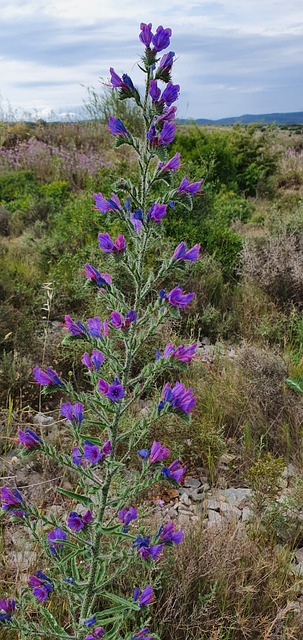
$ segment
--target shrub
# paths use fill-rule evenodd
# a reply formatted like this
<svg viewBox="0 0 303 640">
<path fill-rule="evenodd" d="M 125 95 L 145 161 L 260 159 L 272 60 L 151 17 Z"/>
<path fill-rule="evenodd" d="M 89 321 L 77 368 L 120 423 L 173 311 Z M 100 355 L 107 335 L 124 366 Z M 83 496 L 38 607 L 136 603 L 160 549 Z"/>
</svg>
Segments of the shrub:
<svg viewBox="0 0 303 640">
<path fill-rule="evenodd" d="M 268 295 L 276 301 L 283 304 L 288 304 L 291 302 L 301 305 L 303 297 L 303 237 L 294 235 L 290 236 L 284 235 L 276 238 L 263 239 L 260 241 L 250 242 L 246 242 L 243 253 L 241 270 L 243 275 L 251 277 Z"/>
</svg>

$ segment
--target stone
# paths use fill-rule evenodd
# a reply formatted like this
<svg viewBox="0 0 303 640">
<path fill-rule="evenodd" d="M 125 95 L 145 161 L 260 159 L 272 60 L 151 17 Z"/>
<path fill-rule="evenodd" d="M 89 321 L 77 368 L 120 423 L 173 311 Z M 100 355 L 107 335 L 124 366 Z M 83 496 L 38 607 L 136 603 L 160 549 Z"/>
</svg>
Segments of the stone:
<svg viewBox="0 0 303 640">
<path fill-rule="evenodd" d="M 206 492 L 210 490 L 210 485 L 206 482 L 205 481 L 202 485 L 203 492 L 204 491 Z"/>
<path fill-rule="evenodd" d="M 181 496 L 180 498 L 180 502 L 185 505 L 188 506 L 192 505 L 191 504 L 191 500 L 187 494 L 187 493 L 184 492 Z"/>
<path fill-rule="evenodd" d="M 199 492 L 199 490 L 194 490 L 191 492 L 191 496 L 192 500 L 196 502 L 204 500 L 205 496 L 205 493 L 203 492 Z"/>
<path fill-rule="evenodd" d="M 240 509 L 247 505 L 249 501 L 251 494 L 251 490 L 247 488 L 234 488 L 232 487 L 221 491 L 222 494 L 227 502 Z"/>
<path fill-rule="evenodd" d="M 190 515 L 192 514 L 188 513 L 190 514 L 181 514 L 178 519 L 178 524 L 179 524 L 184 527 L 188 526 L 190 523 Z"/>
<path fill-rule="evenodd" d="M 220 512 L 223 513 L 224 517 L 229 520 L 240 520 L 241 516 L 241 510 L 234 506 L 229 503 L 224 502 L 220 502 Z"/>
<path fill-rule="evenodd" d="M 184 481 L 184 487 L 187 488 L 191 488 L 196 489 L 200 487 L 201 486 L 201 482 L 198 479 L 190 477 L 186 477 Z"/>
<path fill-rule="evenodd" d="M 206 499 L 203 504 L 204 508 L 210 510 L 216 511 L 220 511 L 221 505 L 220 501 L 213 499 Z"/>
<path fill-rule="evenodd" d="M 295 554 L 294 554 L 296 559 L 299 564 L 302 563 L 303 566 L 303 546 L 302 548 L 296 549 Z"/>
<path fill-rule="evenodd" d="M 209 345 L 211 344 L 210 341 L 209 337 L 205 336 L 204 336 L 201 341 L 201 344 L 204 345 Z"/>
<path fill-rule="evenodd" d="M 252 517 L 252 510 L 248 507 L 244 507 L 242 511 L 242 522 L 248 522 Z"/>
<path fill-rule="evenodd" d="M 292 563 L 291 566 L 291 572 L 298 577 L 302 577 L 303 575 L 303 562 L 302 562 L 298 564 Z"/>
<path fill-rule="evenodd" d="M 225 453 L 224 452 L 221 456 L 220 461 L 223 464 L 229 465 L 229 464 L 235 460 L 236 456 L 231 454 Z"/>
<path fill-rule="evenodd" d="M 208 513 L 208 526 L 215 526 L 219 528 L 222 527 L 223 523 L 223 518 L 218 512 L 211 510 L 209 510 Z"/>
</svg>

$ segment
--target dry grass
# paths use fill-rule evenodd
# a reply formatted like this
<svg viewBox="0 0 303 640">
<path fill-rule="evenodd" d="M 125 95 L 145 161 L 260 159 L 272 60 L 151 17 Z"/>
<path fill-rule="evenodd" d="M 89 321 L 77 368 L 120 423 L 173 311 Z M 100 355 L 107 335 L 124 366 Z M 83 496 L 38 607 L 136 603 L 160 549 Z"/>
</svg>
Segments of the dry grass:
<svg viewBox="0 0 303 640">
<path fill-rule="evenodd" d="M 168 560 L 163 573 L 162 587 L 156 607 L 156 618 L 162 640 L 283 640 L 299 640 L 302 627 L 294 612 L 298 605 L 296 598 L 302 588 L 302 581 L 297 582 L 289 577 L 290 552 L 284 547 L 276 551 L 259 545 L 249 538 L 244 528 L 228 526 L 223 530 L 208 529 L 204 530 L 200 523 L 188 532 L 174 556 Z"/>
</svg>

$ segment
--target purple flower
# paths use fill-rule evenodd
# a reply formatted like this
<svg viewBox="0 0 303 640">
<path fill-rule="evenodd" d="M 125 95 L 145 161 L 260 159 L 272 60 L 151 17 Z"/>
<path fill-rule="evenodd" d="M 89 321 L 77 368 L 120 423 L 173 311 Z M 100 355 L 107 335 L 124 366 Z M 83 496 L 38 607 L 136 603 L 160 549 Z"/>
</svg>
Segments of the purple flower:
<svg viewBox="0 0 303 640">
<path fill-rule="evenodd" d="M 88 440 L 86 440 L 85 439 L 83 448 L 84 452 L 84 458 L 89 461 L 93 465 L 98 463 L 102 458 L 102 453 L 97 445 L 93 443 Z"/>
<path fill-rule="evenodd" d="M 196 194 L 200 189 L 201 185 L 203 182 L 203 180 L 193 183 L 189 183 L 188 176 L 185 176 L 177 189 L 177 192 L 182 193 L 188 193 L 192 195 Z"/>
<path fill-rule="evenodd" d="M 57 548 L 63 548 L 64 544 L 63 544 L 66 540 L 67 537 L 66 532 L 59 528 L 56 528 L 50 532 L 47 537 L 50 544 L 50 549 L 51 553 L 56 554 L 57 552 Z"/>
<path fill-rule="evenodd" d="M 165 217 L 165 216 L 167 212 L 167 205 L 165 204 L 160 204 L 154 203 L 150 208 L 147 213 L 147 219 L 152 219 L 158 222 Z"/>
<path fill-rule="evenodd" d="M 16 603 L 14 599 L 12 598 L 4 598 L 0 600 L 0 622 L 11 622 L 11 617 L 15 612 Z"/>
<path fill-rule="evenodd" d="M 107 199 L 103 197 L 102 193 L 97 193 L 99 194 L 94 194 L 95 204 L 96 202 L 96 208 L 98 209 L 104 214 L 108 211 L 120 210 L 121 209 L 121 205 L 118 197 L 113 193 L 112 192 L 111 198 Z"/>
<path fill-rule="evenodd" d="M 105 633 L 105 631 L 103 627 L 97 627 L 93 629 L 93 633 L 90 633 L 86 636 L 85 636 L 84 640 L 94 640 L 102 638 Z M 95 616 L 94 619 L 96 619 Z"/>
<path fill-rule="evenodd" d="M 84 265 L 85 269 L 85 274 L 87 278 L 96 283 L 98 287 L 101 287 L 112 284 L 112 279 L 110 275 L 105 273 L 100 273 L 96 268 L 91 265 L 87 264 Z"/>
<path fill-rule="evenodd" d="M 45 574 L 38 570 L 36 572 L 36 576 L 29 576 L 29 585 L 33 590 L 33 594 L 39 602 L 47 600 L 49 596 L 53 591 L 53 583 Z"/>
<path fill-rule="evenodd" d="M 140 233 L 141 230 L 143 225 L 143 220 L 142 211 L 140 208 L 139 210 L 135 210 L 134 212 L 130 214 L 130 220 L 136 232 L 136 233 Z"/>
<path fill-rule="evenodd" d="M 133 640 L 138 640 L 136 639 L 145 640 L 153 640 L 154 636 L 152 635 L 145 635 L 149 632 L 148 627 L 146 627 L 135 633 L 135 635 L 130 639 Z"/>
<path fill-rule="evenodd" d="M 151 144 L 155 146 L 156 145 L 158 144 L 158 139 L 155 125 L 153 124 L 152 124 L 149 129 L 146 135 Z"/>
<path fill-rule="evenodd" d="M 176 129 L 176 125 L 165 120 L 164 125 L 159 137 L 159 143 L 165 146 L 171 143 L 174 139 L 174 137 Z"/>
<path fill-rule="evenodd" d="M 196 398 L 193 394 L 193 388 L 186 389 L 184 385 L 177 381 L 172 389 L 170 383 L 166 384 L 163 389 L 162 396 L 164 403 L 169 403 L 172 409 L 182 411 L 186 413 L 190 413 L 194 407 L 196 402 Z"/>
<path fill-rule="evenodd" d="M 141 546 L 138 550 L 139 555 L 145 560 L 156 560 L 159 556 L 163 550 L 164 544 L 159 544 L 161 545 L 153 545 L 148 547 L 146 546 Z"/>
<path fill-rule="evenodd" d="M 122 328 L 123 324 L 123 319 L 120 313 L 115 311 L 111 313 L 111 322 L 112 326 L 118 329 Z"/>
<path fill-rule="evenodd" d="M 157 121 L 160 122 L 171 122 L 174 120 L 176 113 L 177 109 L 175 106 L 171 106 L 171 107 L 165 109 L 163 113 L 159 116 L 157 117 Z"/>
<path fill-rule="evenodd" d="M 162 446 L 160 442 L 154 441 L 151 448 L 150 457 L 150 463 L 154 463 L 165 459 L 170 455 L 170 451 L 167 447 L 163 446 Z"/>
<path fill-rule="evenodd" d="M 182 344 L 178 346 L 180 347 L 174 348 L 173 343 L 168 343 L 164 349 L 163 358 L 166 359 L 170 357 L 174 357 L 176 359 L 181 362 L 188 363 L 193 359 L 197 345 L 196 343 L 187 347 Z"/>
<path fill-rule="evenodd" d="M 113 88 L 119 88 L 130 97 L 132 97 L 131 96 L 135 90 L 135 88 L 131 79 L 127 74 L 123 74 L 122 78 L 121 78 L 117 75 L 112 67 L 110 68 L 111 80 L 111 84 Z"/>
<path fill-rule="evenodd" d="M 138 455 L 141 455 L 139 456 L 146 460 L 148 458 L 149 454 L 149 450 L 147 449 L 142 449 L 137 451 Z"/>
<path fill-rule="evenodd" d="M 115 378 L 113 384 L 109 386 L 108 391 L 106 395 L 112 402 L 116 402 L 120 400 L 124 397 L 125 393 L 123 387 L 117 378 Z"/>
<path fill-rule="evenodd" d="M 90 627 L 94 625 L 96 621 L 96 616 L 92 616 L 91 618 L 83 622 L 83 624 L 90 628 Z"/>
<path fill-rule="evenodd" d="M 77 466 L 82 464 L 82 455 L 80 450 L 78 447 L 74 447 L 72 451 L 72 460 L 73 464 L 77 465 Z"/>
<path fill-rule="evenodd" d="M 138 549 L 138 552 L 143 559 L 148 560 L 156 560 L 159 556 L 164 546 L 164 543 L 159 545 L 150 545 L 150 536 L 146 536 L 144 539 L 140 534 L 135 539 L 132 546 Z"/>
<path fill-rule="evenodd" d="M 164 29 L 161 25 L 157 27 L 155 35 L 152 38 L 152 43 L 156 51 L 159 52 L 165 49 L 169 46 L 170 42 L 170 38 L 172 34 L 172 30 L 169 28 Z"/>
<path fill-rule="evenodd" d="M 159 66 L 161 70 L 169 71 L 171 68 L 173 64 L 173 61 L 175 54 L 176 53 L 171 51 L 163 55 L 160 61 Z"/>
<path fill-rule="evenodd" d="M 183 309 L 189 305 L 195 295 L 195 293 L 191 293 L 185 294 L 182 293 L 182 288 L 181 286 L 177 286 L 167 295 L 167 299 L 170 304 L 178 308 Z"/>
<path fill-rule="evenodd" d="M 109 233 L 99 233 L 98 235 L 99 245 L 102 250 L 107 253 L 115 252 L 119 252 L 125 250 L 126 244 L 125 239 L 123 235 L 119 234 L 115 243 L 110 237 Z"/>
<path fill-rule="evenodd" d="M 31 430 L 27 428 L 23 431 L 22 431 L 19 426 L 18 429 L 19 443 L 23 445 L 28 449 L 32 449 L 32 448 L 40 446 L 41 443 L 42 445 L 42 441 L 40 438 L 36 433 Z"/>
<path fill-rule="evenodd" d="M 104 333 L 104 329 L 103 322 L 102 324 L 99 317 L 95 317 L 93 318 L 89 318 L 88 321 L 88 328 L 89 334 L 93 337 L 101 338 L 102 337 L 102 333 Z"/>
<path fill-rule="evenodd" d="M 175 527 L 174 523 L 171 521 L 167 523 L 165 527 L 161 526 L 157 537 L 161 537 L 159 538 L 164 542 L 178 544 L 182 541 L 183 535 L 183 531 L 181 530 L 175 532 Z"/>
<path fill-rule="evenodd" d="M 151 604 L 152 601 L 154 596 L 152 587 L 148 585 L 147 584 L 141 594 L 139 587 L 135 587 L 134 592 L 134 600 L 136 603 L 139 599 L 139 608 L 141 608 L 146 605 Z"/>
<path fill-rule="evenodd" d="M 22 496 L 19 491 L 15 487 L 12 491 L 5 486 L 1 487 L 1 497 L 2 503 L 1 505 L 3 510 L 8 511 L 14 515 L 21 517 L 25 514 L 24 505 L 24 500 Z M 21 509 L 14 507 L 24 507 Z"/>
<path fill-rule="evenodd" d="M 151 43 L 153 36 L 153 34 L 151 30 L 152 28 L 152 23 L 146 24 L 141 22 L 140 27 L 141 31 L 139 35 L 139 38 L 142 43 L 147 47 L 149 47 Z"/>
<path fill-rule="evenodd" d="M 124 136 L 129 136 L 129 133 L 125 127 L 121 119 L 120 118 L 116 118 L 113 116 L 109 116 L 108 126 L 113 136 L 119 135 Z"/>
<path fill-rule="evenodd" d="M 89 354 L 85 352 L 82 357 L 81 362 L 86 366 L 87 366 L 89 370 L 93 370 L 94 368 L 97 372 L 98 371 L 100 367 L 104 362 L 105 358 L 104 354 L 100 351 L 96 349 L 93 349 L 90 357 Z"/>
<path fill-rule="evenodd" d="M 168 82 L 168 83 L 162 94 L 161 99 L 161 101 L 164 101 L 169 108 L 172 104 L 174 102 L 178 99 L 180 90 L 180 86 L 179 85 L 175 85 L 171 82 Z"/>
<path fill-rule="evenodd" d="M 180 152 L 177 152 L 167 163 L 161 162 L 158 163 L 157 169 L 164 172 L 169 171 L 176 172 L 180 166 Z"/>
<path fill-rule="evenodd" d="M 72 530 L 77 532 L 81 530 L 82 529 L 93 520 L 92 512 L 91 510 L 87 510 L 83 516 L 78 514 L 77 512 L 71 512 L 68 517 L 67 524 L 68 527 Z"/>
<path fill-rule="evenodd" d="M 83 324 L 79 321 L 74 322 L 70 316 L 69 315 L 65 315 L 64 320 L 65 318 L 65 324 L 64 322 L 63 327 L 69 331 L 72 335 L 77 336 L 85 336 L 87 335 L 87 331 Z"/>
<path fill-rule="evenodd" d="M 157 102 L 159 99 L 161 94 L 161 90 L 157 85 L 157 81 L 155 80 L 151 80 L 150 83 L 149 90 L 149 94 L 154 102 Z"/>
<path fill-rule="evenodd" d="M 46 367 L 46 373 L 44 372 L 36 365 L 33 370 L 33 374 L 36 381 L 38 383 L 42 385 L 58 385 L 63 386 L 63 383 L 55 371 L 51 368 L 50 367 Z"/>
<path fill-rule="evenodd" d="M 199 244 L 195 244 L 192 248 L 187 250 L 185 242 L 181 242 L 176 248 L 173 255 L 173 259 L 182 261 L 187 260 L 192 263 L 193 262 L 198 259 L 199 256 L 200 246 Z"/>
<path fill-rule="evenodd" d="M 137 513 L 137 508 L 130 506 L 129 508 L 125 507 L 122 509 L 118 511 L 118 514 L 120 522 L 124 525 L 122 529 L 122 531 L 126 533 L 128 530 L 128 526 L 130 522 L 137 519 L 138 511 Z"/>
<path fill-rule="evenodd" d="M 102 394 L 107 396 L 112 402 L 116 402 L 123 398 L 125 394 L 122 386 L 117 378 L 115 378 L 112 385 L 108 385 L 108 383 L 104 380 L 98 380 L 98 386 L 99 390 Z"/>
<path fill-rule="evenodd" d="M 186 470 L 186 465 L 182 466 L 179 460 L 175 460 L 167 469 L 167 467 L 163 467 L 161 471 L 162 475 L 164 475 L 166 478 L 171 479 L 178 483 L 180 483 Z"/>
<path fill-rule="evenodd" d="M 130 310 L 125 316 L 124 320 L 122 316 L 119 312 L 112 312 L 111 315 L 111 324 L 117 329 L 128 329 L 131 323 L 136 321 L 137 317 L 137 315 L 135 311 L 134 310 Z"/>
<path fill-rule="evenodd" d="M 84 418 L 84 412 L 83 414 L 84 407 L 82 403 L 76 403 L 73 405 L 69 402 L 65 403 L 61 403 L 61 415 L 65 417 L 73 424 L 77 424 L 80 426 Z"/>
<path fill-rule="evenodd" d="M 103 457 L 111 454 L 112 452 L 112 444 L 110 440 L 107 440 L 102 447 L 102 451 L 101 449 L 102 455 Z"/>
</svg>

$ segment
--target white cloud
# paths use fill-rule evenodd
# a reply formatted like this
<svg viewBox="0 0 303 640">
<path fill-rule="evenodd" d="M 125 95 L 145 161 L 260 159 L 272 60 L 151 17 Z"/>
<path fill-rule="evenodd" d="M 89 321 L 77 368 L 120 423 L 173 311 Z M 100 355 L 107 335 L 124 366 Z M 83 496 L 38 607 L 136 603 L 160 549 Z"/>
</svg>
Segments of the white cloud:
<svg viewBox="0 0 303 640">
<path fill-rule="evenodd" d="M 290 0 L 287 4 L 281 0 L 191 0 L 185 4 L 183 0 L 163 0 L 160 6 L 151 5 L 150 0 L 84 0 L 1 0 L 0 48 L 0 93 L 14 105 L 21 105 L 26 109 L 60 108 L 81 103 L 85 93 L 81 85 L 98 85 L 98 77 L 107 78 L 109 66 L 114 66 L 118 73 L 128 72 L 136 82 L 143 82 L 135 64 L 143 50 L 138 38 L 140 21 L 152 22 L 155 27 L 160 23 L 173 29 L 172 49 L 176 51 L 178 59 L 174 70 L 174 81 L 181 83 L 182 93 L 179 103 L 181 111 L 191 110 L 193 117 L 230 115 L 249 105 L 250 96 L 254 96 L 257 112 L 272 100 L 272 106 L 291 111 L 303 109 L 302 74 L 303 44 L 303 0 Z"/>
</svg>

